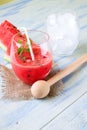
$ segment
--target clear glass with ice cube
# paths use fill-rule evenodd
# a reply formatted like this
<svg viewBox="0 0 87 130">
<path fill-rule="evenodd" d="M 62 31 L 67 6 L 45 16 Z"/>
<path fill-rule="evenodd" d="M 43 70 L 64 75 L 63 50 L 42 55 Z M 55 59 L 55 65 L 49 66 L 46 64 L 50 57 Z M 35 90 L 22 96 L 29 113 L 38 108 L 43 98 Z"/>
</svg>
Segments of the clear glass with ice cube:
<svg viewBox="0 0 87 130">
<path fill-rule="evenodd" d="M 46 26 L 46 30 L 50 37 L 49 42 L 49 44 L 51 48 L 53 55 L 54 59 L 60 56 L 67 56 L 72 54 L 77 47 L 79 43 L 79 27 L 77 18 L 75 14 L 70 12 L 61 12 L 63 13 L 53 14 L 52 14 L 47 17 Z"/>
</svg>

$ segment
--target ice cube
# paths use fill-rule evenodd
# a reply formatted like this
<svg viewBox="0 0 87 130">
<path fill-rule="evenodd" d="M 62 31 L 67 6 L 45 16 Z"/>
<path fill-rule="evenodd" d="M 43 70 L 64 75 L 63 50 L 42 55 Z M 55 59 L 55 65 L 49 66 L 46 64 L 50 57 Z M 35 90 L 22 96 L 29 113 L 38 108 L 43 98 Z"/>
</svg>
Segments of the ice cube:
<svg viewBox="0 0 87 130">
<path fill-rule="evenodd" d="M 49 43 L 51 47 L 53 55 L 57 57 L 62 55 L 64 56 L 71 55 L 73 53 L 77 46 L 79 42 L 79 29 L 78 22 L 76 17 L 73 13 L 69 12 L 65 12 L 65 13 L 52 14 L 48 16 L 46 23 L 46 28 L 49 35 L 50 36 Z"/>
<path fill-rule="evenodd" d="M 47 19 L 48 24 L 51 25 L 51 26 L 56 24 L 56 14 L 51 14 L 53 15 L 49 15 Z"/>
</svg>

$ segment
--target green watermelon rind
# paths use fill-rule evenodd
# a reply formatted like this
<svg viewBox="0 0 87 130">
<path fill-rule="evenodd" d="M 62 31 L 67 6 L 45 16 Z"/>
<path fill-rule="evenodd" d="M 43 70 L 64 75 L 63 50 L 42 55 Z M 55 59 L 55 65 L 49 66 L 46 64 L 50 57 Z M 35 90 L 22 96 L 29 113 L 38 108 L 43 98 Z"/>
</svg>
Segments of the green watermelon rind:
<svg viewBox="0 0 87 130">
<path fill-rule="evenodd" d="M 2 48 L 5 52 L 6 50 L 6 45 L 5 47 L 1 41 L 0 42 L 0 48 Z"/>
<path fill-rule="evenodd" d="M 4 60 L 10 63 L 10 57 L 7 55 L 5 55 L 4 58 Z"/>
<path fill-rule="evenodd" d="M 6 53 L 7 48 L 6 50 L 6 45 L 5 47 L 1 41 L 0 42 L 0 48 L 4 50 Z M 4 58 L 5 61 L 10 62 L 10 57 L 7 55 L 5 55 Z"/>
</svg>

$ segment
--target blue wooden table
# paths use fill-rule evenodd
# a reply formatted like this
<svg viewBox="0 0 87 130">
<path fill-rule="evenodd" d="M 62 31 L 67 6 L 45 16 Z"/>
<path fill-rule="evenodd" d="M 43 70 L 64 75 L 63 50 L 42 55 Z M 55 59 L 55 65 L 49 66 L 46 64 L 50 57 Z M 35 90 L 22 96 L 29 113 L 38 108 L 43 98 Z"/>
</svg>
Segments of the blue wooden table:
<svg viewBox="0 0 87 130">
<path fill-rule="evenodd" d="M 87 64 L 85 64 L 72 74 L 63 79 L 64 87 L 61 93 L 60 91 L 58 95 L 52 98 L 48 98 L 41 100 L 32 99 L 28 100 L 16 101 L 12 101 L 1 99 L 0 102 L 0 130 L 87 130 Z M 0 23 L 7 19 L 12 22 L 12 23 L 18 27 L 25 26 L 26 28 L 33 29 L 38 29 L 44 31 L 46 31 L 45 24 L 47 16 L 52 13 L 58 13 L 61 9 L 65 10 L 69 9 L 75 11 L 77 15 L 80 27 L 80 35 L 79 39 L 80 39 L 79 45 L 74 53 L 70 56 L 63 58 L 57 59 L 58 67 L 61 69 L 71 63 L 82 55 L 86 53 L 87 53 L 87 0 L 13 0 L 5 4 L 0 5 Z M 0 63 L 2 63 L 6 65 L 6 67 L 10 65 L 0 57 Z M 1 48 L 0 50 L 0 54 L 4 55 L 4 53 Z"/>
</svg>

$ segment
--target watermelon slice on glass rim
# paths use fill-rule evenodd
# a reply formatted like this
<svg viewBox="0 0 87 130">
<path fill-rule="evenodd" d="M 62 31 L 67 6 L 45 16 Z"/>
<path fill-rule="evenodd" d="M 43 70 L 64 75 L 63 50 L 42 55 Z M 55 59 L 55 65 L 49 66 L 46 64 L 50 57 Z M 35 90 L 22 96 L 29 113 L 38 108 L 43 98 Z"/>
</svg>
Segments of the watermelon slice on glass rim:
<svg viewBox="0 0 87 130">
<path fill-rule="evenodd" d="M 10 60 L 9 56 L 10 54 L 11 41 L 13 36 L 14 35 L 19 32 L 21 31 L 19 30 L 18 30 L 16 26 L 15 26 L 10 22 L 7 20 L 4 21 L 4 22 L 0 24 L 0 46 L 6 53 L 5 58 L 7 61 L 11 61 Z M 20 38 L 23 39 L 23 37 Z"/>
</svg>

